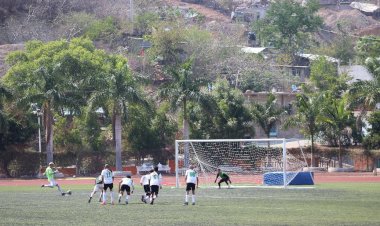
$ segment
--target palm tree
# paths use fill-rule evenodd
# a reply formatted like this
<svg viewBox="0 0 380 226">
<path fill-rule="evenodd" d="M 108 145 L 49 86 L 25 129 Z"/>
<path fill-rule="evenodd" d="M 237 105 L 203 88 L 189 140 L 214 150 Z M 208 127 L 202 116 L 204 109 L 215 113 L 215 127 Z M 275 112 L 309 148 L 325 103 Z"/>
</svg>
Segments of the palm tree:
<svg viewBox="0 0 380 226">
<path fill-rule="evenodd" d="M 205 84 L 205 82 L 198 78 L 194 78 L 192 72 L 192 66 L 193 60 L 191 59 L 186 62 L 180 66 L 180 68 L 176 70 L 175 69 L 169 70 L 172 78 L 168 83 L 163 84 L 160 88 L 159 94 L 161 98 L 169 100 L 172 108 L 174 110 L 181 108 L 183 115 L 183 139 L 189 139 L 189 127 L 188 106 L 189 102 L 194 102 L 199 104 L 206 109 L 211 106 L 211 101 L 208 94 L 202 92 L 201 89 Z"/>
<path fill-rule="evenodd" d="M 301 128 L 304 134 L 310 137 L 311 141 L 311 167 L 315 166 L 314 159 L 314 149 L 315 137 L 318 132 L 317 118 L 321 111 L 320 105 L 321 101 L 321 95 L 303 94 L 298 94 L 296 98 L 296 103 L 297 109 L 296 113 L 287 119 L 284 125 L 285 128 L 297 126 L 297 127 Z"/>
<path fill-rule="evenodd" d="M 254 119 L 259 125 L 263 130 L 267 137 L 268 138 L 270 138 L 270 132 L 276 125 L 276 123 L 280 121 L 281 117 L 282 116 L 286 113 L 287 113 L 285 109 L 278 106 L 276 102 L 277 100 L 275 96 L 271 92 L 268 96 L 265 104 L 254 103 L 251 108 L 250 110 L 251 114 Z M 270 145 L 268 141 L 268 143 L 268 148 Z"/>
<path fill-rule="evenodd" d="M 122 124 L 123 118 L 126 119 L 128 114 L 128 105 L 133 104 L 141 104 L 148 108 L 148 104 L 138 89 L 138 84 L 136 80 L 132 75 L 125 58 L 121 56 L 112 56 L 108 58 L 109 69 L 105 76 L 98 81 L 98 88 L 93 93 L 89 100 L 90 108 L 93 111 L 95 107 L 99 107 L 109 108 L 112 113 L 112 118 L 115 147 L 116 161 L 116 170 L 121 172 L 122 168 L 121 152 L 122 150 Z"/>
<path fill-rule="evenodd" d="M 374 77 L 373 76 L 373 80 L 364 81 L 362 80 L 356 82 L 352 84 L 352 86 L 349 91 L 350 99 L 352 105 L 360 108 L 364 110 L 372 110 L 375 108 L 376 104 L 380 102 L 380 58 L 371 58 L 365 59 L 365 64 Z"/>
<path fill-rule="evenodd" d="M 345 139 L 348 137 L 352 126 L 354 122 L 354 118 L 351 110 L 347 109 L 348 103 L 347 97 L 339 98 L 334 97 L 331 93 L 326 93 L 325 97 L 325 101 L 321 109 L 321 114 L 318 115 L 317 120 L 322 123 L 326 124 L 327 128 L 335 135 L 339 149 L 338 156 L 339 167 L 342 168 L 343 165 L 342 158 L 343 147 Z"/>
<path fill-rule="evenodd" d="M 192 69 L 193 59 L 189 59 L 178 68 L 170 70 L 170 74 L 172 79 L 167 83 L 163 84 L 160 88 L 159 94 L 161 98 L 169 100 L 172 109 L 174 110 L 181 109 L 183 114 L 183 139 L 188 140 L 190 135 L 189 132 L 189 125 L 188 106 L 189 102 L 193 102 L 199 104 L 204 109 L 213 109 L 212 105 L 213 105 L 209 95 L 201 91 L 201 87 L 203 87 L 206 83 L 202 80 L 193 76 Z M 185 167 L 187 167 L 189 163 L 187 157 L 188 149 L 189 148 L 185 147 Z"/>
</svg>

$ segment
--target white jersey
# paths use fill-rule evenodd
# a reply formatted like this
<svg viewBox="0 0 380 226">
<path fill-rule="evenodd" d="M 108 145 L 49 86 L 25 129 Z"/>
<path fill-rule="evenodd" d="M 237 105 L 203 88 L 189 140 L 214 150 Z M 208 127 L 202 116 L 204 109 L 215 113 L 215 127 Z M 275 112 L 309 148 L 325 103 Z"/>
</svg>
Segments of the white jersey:
<svg viewBox="0 0 380 226">
<path fill-rule="evenodd" d="M 196 184 L 197 182 L 198 175 L 196 171 L 192 169 L 188 169 L 185 173 L 186 181 L 186 183 L 192 183 Z"/>
<path fill-rule="evenodd" d="M 145 185 L 149 185 L 149 183 L 150 175 L 143 175 L 140 180 L 140 184 Z"/>
<path fill-rule="evenodd" d="M 113 182 L 113 174 L 111 170 L 107 169 L 103 169 L 101 173 L 102 177 L 103 175 L 104 181 L 103 180 L 104 184 L 112 184 Z"/>
<path fill-rule="evenodd" d="M 121 185 L 128 185 L 129 187 L 133 187 L 133 180 L 130 178 L 122 178 Z"/>
<path fill-rule="evenodd" d="M 152 172 L 150 175 L 150 186 L 155 185 L 160 186 L 161 184 L 161 180 L 160 175 L 156 172 Z"/>
</svg>

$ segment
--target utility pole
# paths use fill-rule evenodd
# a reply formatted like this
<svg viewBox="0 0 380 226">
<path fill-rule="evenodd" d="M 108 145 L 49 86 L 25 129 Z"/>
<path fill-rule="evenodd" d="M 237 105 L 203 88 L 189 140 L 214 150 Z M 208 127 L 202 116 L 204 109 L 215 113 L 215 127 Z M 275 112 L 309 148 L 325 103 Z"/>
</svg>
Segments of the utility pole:
<svg viewBox="0 0 380 226">
<path fill-rule="evenodd" d="M 134 11 L 133 0 L 129 0 L 130 12 L 130 19 L 133 24 L 134 18 Z"/>
</svg>

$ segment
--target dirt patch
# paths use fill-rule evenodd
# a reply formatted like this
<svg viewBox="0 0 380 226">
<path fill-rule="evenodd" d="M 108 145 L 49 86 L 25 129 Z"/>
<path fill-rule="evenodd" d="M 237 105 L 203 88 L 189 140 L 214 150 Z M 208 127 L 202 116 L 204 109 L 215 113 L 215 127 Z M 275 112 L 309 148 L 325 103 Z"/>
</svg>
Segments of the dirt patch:
<svg viewBox="0 0 380 226">
<path fill-rule="evenodd" d="M 175 7 L 192 9 L 198 12 L 204 16 L 205 16 L 207 21 L 230 22 L 230 17 L 227 16 L 219 12 L 202 5 L 189 3 L 183 2 L 179 0 L 165 0 L 168 4 Z"/>
<path fill-rule="evenodd" d="M 360 35 L 362 32 L 370 27 L 374 28 L 380 26 L 379 21 L 375 20 L 371 16 L 367 16 L 355 9 L 345 9 L 337 10 L 329 8 L 319 9 L 318 15 L 323 18 L 325 25 L 327 29 L 335 31 L 339 31 L 339 29 L 346 31 L 351 32 L 351 34 L 355 34 Z"/>
</svg>

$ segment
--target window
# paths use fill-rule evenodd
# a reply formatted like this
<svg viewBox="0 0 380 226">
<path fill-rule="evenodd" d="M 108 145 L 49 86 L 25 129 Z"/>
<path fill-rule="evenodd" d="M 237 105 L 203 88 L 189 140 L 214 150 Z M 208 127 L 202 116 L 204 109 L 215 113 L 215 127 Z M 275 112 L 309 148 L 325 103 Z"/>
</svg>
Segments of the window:
<svg viewBox="0 0 380 226">
<path fill-rule="evenodd" d="M 272 137 L 277 137 L 277 127 L 275 124 L 271 129 L 269 133 L 269 136 Z"/>
</svg>

